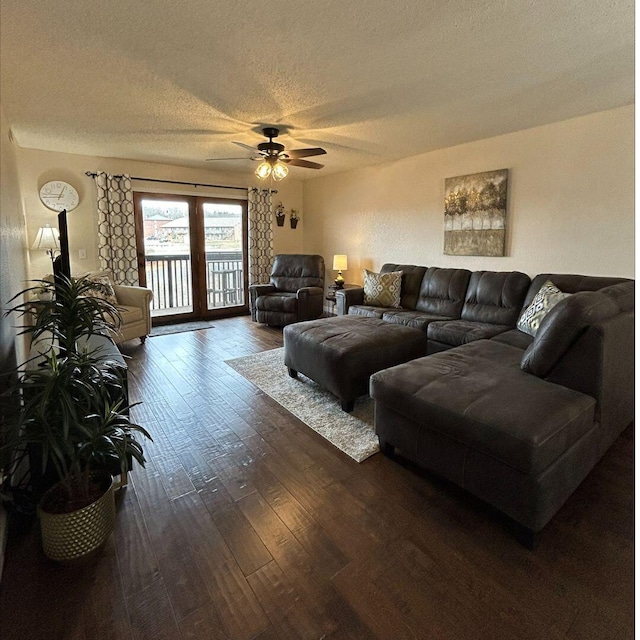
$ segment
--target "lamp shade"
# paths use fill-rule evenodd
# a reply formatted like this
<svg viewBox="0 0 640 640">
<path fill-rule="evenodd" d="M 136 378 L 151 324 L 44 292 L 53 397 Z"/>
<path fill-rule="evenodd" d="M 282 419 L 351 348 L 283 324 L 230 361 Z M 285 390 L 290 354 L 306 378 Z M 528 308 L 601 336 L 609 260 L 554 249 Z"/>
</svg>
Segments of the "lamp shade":
<svg viewBox="0 0 640 640">
<path fill-rule="evenodd" d="M 268 156 L 263 159 L 255 170 L 255 174 L 258 178 L 263 180 L 271 176 L 274 180 L 279 181 L 283 179 L 288 175 L 289 171 L 287 164 L 283 162 L 276 156 Z"/>
<path fill-rule="evenodd" d="M 272 172 L 273 178 L 277 181 L 284 179 L 288 175 L 289 171 L 288 166 L 280 161 L 278 161 L 273 165 Z"/>
<path fill-rule="evenodd" d="M 39 229 L 35 240 L 31 250 L 47 250 L 51 251 L 55 250 L 59 250 L 60 246 L 59 239 L 59 231 L 48 224 Z"/>
<path fill-rule="evenodd" d="M 255 175 L 260 179 L 265 179 L 271 175 L 272 169 L 271 165 L 264 159 L 258 166 L 255 171 Z"/>
<path fill-rule="evenodd" d="M 337 270 L 340 271 L 348 269 L 347 262 L 347 255 L 334 255 L 333 262 L 333 270 Z"/>
</svg>

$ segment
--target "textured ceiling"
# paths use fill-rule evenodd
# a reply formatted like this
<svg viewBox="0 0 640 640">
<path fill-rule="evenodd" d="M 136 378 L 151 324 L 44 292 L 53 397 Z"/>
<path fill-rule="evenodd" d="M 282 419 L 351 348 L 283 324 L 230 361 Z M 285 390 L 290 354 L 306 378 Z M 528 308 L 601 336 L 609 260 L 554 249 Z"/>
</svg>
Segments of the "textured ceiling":
<svg viewBox="0 0 640 640">
<path fill-rule="evenodd" d="M 278 139 L 289 148 L 321 145 L 327 150 L 322 171 L 292 168 L 292 175 L 301 179 L 381 162 L 632 103 L 634 99 L 634 0 L 185 0 L 115 0 L 98 4 L 73 0 L 2 0 L 0 7 L 0 100 L 18 144 L 24 147 L 246 172 L 255 166 L 249 161 L 203 163 L 204 159 L 249 156 L 231 141 L 258 144 L 260 125 L 277 125 L 287 132 Z"/>
</svg>

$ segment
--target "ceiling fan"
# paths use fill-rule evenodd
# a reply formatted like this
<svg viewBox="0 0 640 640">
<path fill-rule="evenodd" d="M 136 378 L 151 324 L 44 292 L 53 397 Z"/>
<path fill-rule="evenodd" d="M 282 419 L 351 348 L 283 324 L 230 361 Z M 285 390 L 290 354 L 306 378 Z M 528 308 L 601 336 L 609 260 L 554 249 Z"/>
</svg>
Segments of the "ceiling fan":
<svg viewBox="0 0 640 640">
<path fill-rule="evenodd" d="M 266 127 L 262 129 L 263 134 L 270 141 L 258 144 L 256 149 L 239 141 L 233 143 L 258 155 L 247 158 L 210 158 L 205 161 L 228 160 L 249 160 L 260 161 L 255 173 L 258 178 L 265 179 L 271 176 L 276 180 L 281 180 L 287 176 L 289 171 L 288 165 L 314 169 L 321 169 L 324 165 L 306 160 L 302 158 L 325 154 L 325 150 L 319 147 L 285 151 L 285 146 L 272 140 L 279 136 L 279 129 L 272 127 Z"/>
</svg>

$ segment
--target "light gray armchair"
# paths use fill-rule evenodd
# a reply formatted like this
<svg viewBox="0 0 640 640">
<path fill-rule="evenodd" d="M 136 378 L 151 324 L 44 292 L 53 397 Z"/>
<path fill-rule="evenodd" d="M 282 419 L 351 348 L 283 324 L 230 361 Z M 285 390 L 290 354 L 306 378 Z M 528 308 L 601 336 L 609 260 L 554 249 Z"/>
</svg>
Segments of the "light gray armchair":
<svg viewBox="0 0 640 640">
<path fill-rule="evenodd" d="M 151 305 L 153 294 L 150 288 L 136 286 L 115 284 L 111 272 L 107 270 L 91 272 L 91 276 L 106 276 L 112 284 L 117 301 L 122 321 L 117 332 L 112 337 L 116 344 L 137 338 L 143 343 L 151 331 Z"/>
</svg>

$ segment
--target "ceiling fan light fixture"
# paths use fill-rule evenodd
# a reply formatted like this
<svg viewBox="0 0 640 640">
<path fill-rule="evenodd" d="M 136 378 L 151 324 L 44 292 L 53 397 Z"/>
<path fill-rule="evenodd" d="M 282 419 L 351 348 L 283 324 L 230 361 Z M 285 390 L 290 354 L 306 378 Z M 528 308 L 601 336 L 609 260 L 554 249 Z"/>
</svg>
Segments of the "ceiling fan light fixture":
<svg viewBox="0 0 640 640">
<path fill-rule="evenodd" d="M 255 171 L 255 175 L 260 179 L 265 179 L 269 177 L 272 173 L 272 169 L 271 164 L 264 160 L 258 165 Z"/>
<path fill-rule="evenodd" d="M 289 170 L 288 166 L 284 163 L 279 160 L 273 165 L 272 172 L 273 177 L 277 182 L 287 177 Z"/>
<path fill-rule="evenodd" d="M 286 152 L 284 145 L 273 141 L 279 134 L 279 129 L 272 127 L 265 127 L 262 134 L 270 140 L 257 145 L 258 156 L 250 159 L 261 160 L 254 173 L 259 180 L 266 180 L 269 176 L 272 180 L 280 181 L 287 177 L 290 170 L 288 165 L 313 169 L 321 169 L 324 165 L 302 159 L 307 157 L 325 154 L 325 150 L 319 147 L 304 149 L 296 149 Z M 233 143 L 252 151 L 252 147 L 240 142 Z"/>
</svg>

